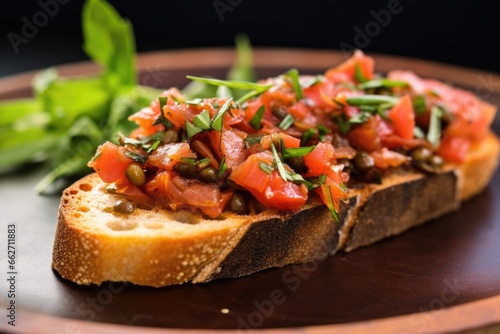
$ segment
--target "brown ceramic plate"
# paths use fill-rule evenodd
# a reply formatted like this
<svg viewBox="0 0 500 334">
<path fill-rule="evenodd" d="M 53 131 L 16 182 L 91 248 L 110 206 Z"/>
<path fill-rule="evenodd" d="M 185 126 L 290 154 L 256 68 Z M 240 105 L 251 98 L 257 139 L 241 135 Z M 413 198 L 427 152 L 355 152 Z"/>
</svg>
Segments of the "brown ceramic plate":
<svg viewBox="0 0 500 334">
<path fill-rule="evenodd" d="M 266 332 L 291 332 L 328 333 L 334 331 L 345 333 L 419 333 L 456 332 L 480 328 L 499 328 L 500 320 L 500 183 L 500 172 L 496 174 L 491 184 L 483 193 L 464 204 L 461 209 L 401 235 L 347 254 L 340 253 L 316 265 L 307 264 L 267 270 L 250 276 L 195 285 L 188 284 L 157 289 L 116 283 L 99 286 L 78 286 L 61 278 L 50 266 L 59 196 L 37 196 L 32 189 L 44 172 L 43 165 L 0 176 L 1 241 L 4 246 L 7 239 L 6 223 L 15 223 L 17 227 L 17 327 L 8 326 L 3 315 L 0 328 L 27 332 L 78 333 L 90 332 L 121 333 L 156 333 L 160 331 L 175 332 L 185 329 L 219 332 L 255 329 Z M 186 85 L 186 74 L 224 77 L 234 58 L 233 50 L 217 49 L 199 49 L 142 54 L 138 60 L 142 83 L 162 88 Z M 499 75 L 419 60 L 373 54 L 376 60 L 376 71 L 383 72 L 393 69 L 411 69 L 422 76 L 440 79 L 469 89 L 490 102 L 500 106 Z M 344 60 L 342 53 L 330 51 L 282 49 L 256 49 L 255 64 L 259 77 L 277 75 L 295 66 L 303 73 L 321 73 Z M 31 95 L 30 84 L 33 72 L 0 80 L 0 99 Z M 59 67 L 63 75 L 76 75 L 96 72 L 97 68 L 88 62 Z M 5 276 L 7 271 L 6 246 L 0 254 L 0 263 Z M 2 284 L 1 304 L 3 309 L 8 300 Z M 497 116 L 494 125 L 495 132 L 500 134 L 500 122 Z"/>
</svg>

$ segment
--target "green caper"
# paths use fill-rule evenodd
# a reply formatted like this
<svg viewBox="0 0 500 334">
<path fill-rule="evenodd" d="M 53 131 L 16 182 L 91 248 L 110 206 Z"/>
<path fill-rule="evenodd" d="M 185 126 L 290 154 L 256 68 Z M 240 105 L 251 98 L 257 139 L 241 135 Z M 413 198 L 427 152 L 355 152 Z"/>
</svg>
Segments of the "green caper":
<svg viewBox="0 0 500 334">
<path fill-rule="evenodd" d="M 140 164 L 136 162 L 132 162 L 127 168 L 126 171 L 126 175 L 129 180 L 133 185 L 140 186 L 144 185 L 146 183 L 146 179 L 145 174 Z"/>
<path fill-rule="evenodd" d="M 197 173 L 196 167 L 194 164 L 184 163 L 178 162 L 180 163 L 175 164 L 173 170 L 183 177 L 192 179 L 196 177 L 196 171 Z"/>
<path fill-rule="evenodd" d="M 293 169 L 296 173 L 305 173 L 307 170 L 307 168 L 304 162 L 304 158 L 303 156 L 299 156 L 297 157 L 292 157 L 287 159 L 286 161 L 287 165 Z"/>
<path fill-rule="evenodd" d="M 210 166 L 205 168 L 201 170 L 197 173 L 196 178 L 200 181 L 208 183 L 213 183 L 217 182 L 218 178 L 218 173 L 216 169 Z"/>
<path fill-rule="evenodd" d="M 118 213 L 126 214 L 130 214 L 131 213 L 135 210 L 135 205 L 133 202 L 126 200 L 121 200 L 121 199 L 116 201 L 113 207 L 113 210 Z"/>
<path fill-rule="evenodd" d="M 368 153 L 360 151 L 358 151 L 355 156 L 353 160 L 354 167 L 357 172 L 361 174 L 366 174 L 371 171 L 374 167 L 375 166 L 373 157 L 368 154 Z"/>
<path fill-rule="evenodd" d="M 229 210 L 237 214 L 248 214 L 249 211 L 248 206 L 245 199 L 241 194 L 236 193 L 234 194 L 233 194 L 228 204 L 228 206 Z"/>
<path fill-rule="evenodd" d="M 414 161 L 418 163 L 428 162 L 432 155 L 432 151 L 427 148 L 423 147 L 421 147 L 416 149 L 411 152 L 411 156 Z"/>
<path fill-rule="evenodd" d="M 436 155 L 432 155 L 428 161 L 429 164 L 434 167 L 437 168 L 441 167 L 443 164 L 444 163 L 442 158 L 440 156 Z"/>
<path fill-rule="evenodd" d="M 227 186 L 231 187 L 233 189 L 242 191 L 246 191 L 247 189 L 243 187 L 242 187 L 230 179 L 227 179 Z"/>
<path fill-rule="evenodd" d="M 178 134 L 176 130 L 172 129 L 167 129 L 161 140 L 162 144 L 167 144 L 176 143 L 178 140 Z"/>
</svg>

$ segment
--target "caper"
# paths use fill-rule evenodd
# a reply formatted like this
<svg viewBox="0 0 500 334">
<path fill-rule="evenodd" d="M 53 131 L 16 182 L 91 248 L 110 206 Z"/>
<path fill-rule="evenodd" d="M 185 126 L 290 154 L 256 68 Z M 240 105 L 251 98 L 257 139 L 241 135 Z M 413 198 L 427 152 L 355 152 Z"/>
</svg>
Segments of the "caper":
<svg viewBox="0 0 500 334">
<path fill-rule="evenodd" d="M 411 152 L 411 156 L 414 161 L 420 163 L 426 162 L 430 159 L 432 155 L 432 151 L 427 148 L 423 147 L 421 147 L 416 149 Z"/>
<path fill-rule="evenodd" d="M 361 174 L 366 174 L 371 171 L 374 167 L 375 166 L 373 157 L 368 154 L 369 153 L 358 151 L 355 156 L 353 160 L 354 167 L 357 172 Z"/>
<path fill-rule="evenodd" d="M 146 183 L 146 179 L 145 174 L 140 164 L 136 162 L 132 162 L 127 168 L 126 171 L 126 175 L 129 180 L 133 185 L 140 186 L 144 185 Z"/>
<path fill-rule="evenodd" d="M 215 168 L 214 168 L 210 166 L 205 168 L 201 170 L 197 173 L 196 178 L 200 181 L 208 183 L 213 183 L 217 182 L 218 178 L 218 173 Z"/>
<path fill-rule="evenodd" d="M 128 214 L 132 213 L 135 209 L 135 205 L 133 202 L 126 200 L 117 200 L 114 205 L 113 208 L 114 211 L 120 213 L 124 214 Z"/>
<path fill-rule="evenodd" d="M 287 165 L 293 169 L 296 173 L 305 173 L 307 170 L 307 168 L 304 162 L 304 158 L 303 156 L 299 156 L 297 157 L 292 157 L 287 159 L 286 161 Z"/>
<path fill-rule="evenodd" d="M 176 143 L 178 140 L 178 134 L 176 130 L 172 129 L 168 129 L 163 136 L 161 140 L 162 144 L 167 144 Z"/>
<path fill-rule="evenodd" d="M 184 163 L 178 162 L 180 163 L 175 164 L 173 170 L 183 177 L 192 179 L 196 177 L 196 171 L 197 173 L 196 167 L 194 164 Z"/>
<path fill-rule="evenodd" d="M 237 214 L 248 214 L 249 211 L 248 206 L 245 199 L 241 194 L 236 193 L 232 195 L 228 205 L 229 210 Z"/>
<path fill-rule="evenodd" d="M 236 190 L 244 191 L 248 190 L 246 188 L 242 187 L 230 179 L 227 179 L 227 186 L 228 186 Z"/>
<path fill-rule="evenodd" d="M 443 159 L 439 156 L 437 155 L 433 155 L 428 161 L 430 165 L 436 168 L 438 168 L 442 166 L 444 162 L 443 163 Z"/>
</svg>

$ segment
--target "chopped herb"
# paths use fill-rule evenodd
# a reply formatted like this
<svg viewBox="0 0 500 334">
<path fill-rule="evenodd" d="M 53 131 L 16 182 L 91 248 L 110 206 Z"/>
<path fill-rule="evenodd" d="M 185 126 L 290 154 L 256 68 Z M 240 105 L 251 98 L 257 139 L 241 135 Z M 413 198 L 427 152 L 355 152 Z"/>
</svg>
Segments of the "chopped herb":
<svg viewBox="0 0 500 334">
<path fill-rule="evenodd" d="M 426 110 L 426 101 L 424 96 L 420 95 L 413 97 L 413 107 L 416 114 L 417 115 L 421 115 L 425 114 Z"/>
<path fill-rule="evenodd" d="M 350 121 L 347 117 L 347 116 L 343 114 L 333 118 L 333 119 L 336 123 L 338 125 L 339 131 L 343 134 L 345 134 L 349 132 L 351 128 L 352 125 Z"/>
<path fill-rule="evenodd" d="M 271 174 L 274 169 L 272 165 L 267 164 L 263 162 L 259 162 L 259 168 L 267 174 Z"/>
<path fill-rule="evenodd" d="M 321 124 L 320 123 L 317 127 L 320 141 L 324 141 L 326 134 L 328 134 L 329 130 L 327 127 Z"/>
<path fill-rule="evenodd" d="M 283 120 L 282 120 L 278 126 L 280 128 L 283 130 L 286 130 L 292 126 L 295 120 L 295 119 L 291 114 L 287 114 Z"/>
<path fill-rule="evenodd" d="M 218 86 L 216 93 L 216 97 L 221 98 L 230 98 L 232 97 L 232 93 L 230 89 L 226 86 L 220 85 L 222 86 Z"/>
<path fill-rule="evenodd" d="M 185 157 L 181 157 L 181 161 L 184 163 L 191 165 L 195 165 L 196 163 L 196 162 L 195 158 Z"/>
<path fill-rule="evenodd" d="M 317 75 L 311 78 L 307 78 L 307 79 L 302 81 L 302 87 L 304 88 L 308 88 L 322 81 L 323 80 L 323 76 L 321 75 Z"/>
<path fill-rule="evenodd" d="M 369 81 L 369 80 L 363 73 L 360 65 L 358 64 L 360 63 L 356 63 L 355 68 L 354 79 L 359 83 L 364 83 Z"/>
<path fill-rule="evenodd" d="M 267 90 L 273 86 L 272 84 L 261 84 L 252 82 L 232 80 L 225 80 L 215 79 L 211 78 L 199 77 L 188 75 L 187 78 L 195 81 L 202 82 L 212 85 L 219 86 L 225 86 L 229 88 L 238 89 L 256 90 L 262 93 Z"/>
<path fill-rule="evenodd" d="M 226 171 L 227 171 L 226 156 L 223 156 L 220 164 L 218 174 L 219 178 L 222 178 Z"/>
<path fill-rule="evenodd" d="M 212 129 L 213 129 L 220 132 L 222 131 L 223 123 L 223 117 L 226 112 L 229 108 L 229 107 L 232 102 L 232 97 L 225 102 L 213 118 L 211 125 Z"/>
<path fill-rule="evenodd" d="M 165 117 L 163 108 L 167 103 L 167 97 L 159 97 L 159 103 L 160 113 L 160 117 L 152 124 L 154 125 L 161 124 L 165 126 L 167 128 L 172 128 L 173 126 L 173 124 Z"/>
<path fill-rule="evenodd" d="M 191 138 L 198 133 L 202 132 L 204 130 L 196 126 L 192 123 L 188 121 L 185 122 L 186 130 L 188 138 Z"/>
<path fill-rule="evenodd" d="M 204 158 L 200 160 L 196 162 L 196 164 L 199 169 L 203 169 L 211 164 L 211 160 L 208 158 Z"/>
<path fill-rule="evenodd" d="M 185 102 L 186 104 L 197 105 L 201 103 L 202 101 L 203 103 L 203 99 L 199 98 L 195 98 L 191 100 L 188 100 Z"/>
<path fill-rule="evenodd" d="M 210 128 L 210 115 L 208 111 L 207 110 L 203 110 L 201 113 L 195 116 L 193 122 L 195 126 L 203 130 L 206 130 Z"/>
<path fill-rule="evenodd" d="M 299 79 L 299 73 L 297 69 L 294 68 L 289 70 L 286 74 L 286 75 L 290 80 L 295 92 L 297 101 L 301 100 L 303 98 L 303 94 Z"/>
<path fill-rule="evenodd" d="M 399 97 L 380 95 L 374 95 L 368 94 L 366 95 L 359 96 L 347 98 L 347 100 L 346 100 L 348 104 L 353 106 L 370 105 L 377 105 L 385 103 L 389 104 L 390 102 L 393 106 L 399 102 Z"/>
<path fill-rule="evenodd" d="M 147 163 L 146 162 L 149 156 L 144 156 L 131 151 L 125 151 L 125 153 L 124 153 L 126 157 L 135 161 L 141 164 Z"/>
<path fill-rule="evenodd" d="M 262 134 L 250 134 L 245 138 L 245 142 L 248 146 L 252 146 L 256 144 L 259 144 L 261 140 L 264 135 Z"/>
<path fill-rule="evenodd" d="M 353 117 L 350 118 L 348 122 L 351 124 L 361 124 L 367 121 L 372 115 L 373 114 L 367 111 L 361 111 L 361 112 Z"/>
<path fill-rule="evenodd" d="M 256 112 L 252 117 L 249 123 L 254 129 L 259 130 L 261 127 L 261 122 L 264 114 L 265 108 L 265 106 L 263 105 L 261 106 L 260 106 Z"/>
<path fill-rule="evenodd" d="M 279 173 L 282 179 L 286 181 L 287 179 L 287 173 L 281 160 L 278 153 L 274 143 L 271 143 L 271 148 L 274 158 L 275 163 Z"/>
<path fill-rule="evenodd" d="M 326 202 L 326 204 L 335 222 L 339 223 L 339 218 L 337 213 L 335 209 L 333 195 L 332 196 L 331 186 L 328 184 L 323 184 L 322 186 L 321 184 L 321 189 Z"/>
<path fill-rule="evenodd" d="M 293 148 L 285 148 L 283 152 L 283 158 L 286 159 L 294 157 L 300 157 L 305 155 L 311 152 L 315 147 L 314 145 L 312 146 Z"/>
<path fill-rule="evenodd" d="M 310 139 L 316 136 L 318 133 L 317 129 L 313 128 L 308 128 L 304 133 L 302 139 L 302 143 L 305 143 Z"/>
<path fill-rule="evenodd" d="M 161 140 L 156 140 L 151 146 L 150 148 L 146 149 L 147 153 L 151 153 L 158 147 L 161 142 Z"/>
<path fill-rule="evenodd" d="M 441 135 L 441 119 L 443 115 L 443 111 L 440 107 L 434 106 L 431 109 L 430 121 L 429 128 L 427 135 L 427 140 L 435 147 L 439 146 L 440 139 Z"/>
<path fill-rule="evenodd" d="M 383 78 L 381 79 L 376 79 L 364 82 L 358 85 L 358 88 L 364 90 L 369 89 L 380 88 L 384 88 L 403 87 L 408 86 L 408 83 L 404 81 L 394 80 Z"/>
<path fill-rule="evenodd" d="M 424 139 L 425 137 L 425 135 L 421 128 L 420 128 L 416 126 L 414 128 L 414 136 L 419 139 Z"/>
</svg>

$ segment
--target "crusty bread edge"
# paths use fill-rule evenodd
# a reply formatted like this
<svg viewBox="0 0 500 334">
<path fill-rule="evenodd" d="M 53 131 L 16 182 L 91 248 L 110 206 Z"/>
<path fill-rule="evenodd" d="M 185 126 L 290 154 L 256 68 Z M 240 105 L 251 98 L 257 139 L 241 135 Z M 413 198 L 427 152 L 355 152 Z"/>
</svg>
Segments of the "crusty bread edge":
<svg viewBox="0 0 500 334">
<path fill-rule="evenodd" d="M 373 193 L 387 187 L 387 179 L 383 187 L 372 186 L 353 192 L 351 202 L 356 204 L 347 207 L 340 224 L 334 224 L 325 207 L 316 201 L 307 204 L 303 211 L 320 207 L 317 212 L 314 227 L 321 231 L 334 230 L 335 234 L 323 232 L 316 241 L 313 233 L 305 240 L 299 238 L 307 233 L 288 231 L 286 222 L 299 215 L 269 211 L 253 216 L 228 215 L 222 224 L 220 221 L 203 221 L 203 224 L 221 224 L 212 231 L 202 233 L 193 238 L 164 239 L 150 234 L 146 237 L 147 244 L 127 232 L 97 233 L 91 229 L 83 229 L 75 223 L 76 197 L 81 195 L 90 183 L 94 189 L 103 185 L 94 173 L 76 182 L 64 191 L 59 209 L 58 222 L 54 243 L 52 267 L 63 277 L 79 284 L 99 284 L 105 281 L 127 281 L 135 284 L 158 287 L 189 282 L 204 282 L 223 277 L 235 277 L 271 267 L 279 267 L 292 263 L 312 261 L 327 252 L 331 256 L 339 249 L 350 251 L 366 244 L 347 247 L 352 232 L 356 226 L 358 216 Z M 490 133 L 482 143 L 475 146 L 462 165 L 446 167 L 457 175 L 457 206 L 433 216 L 438 216 L 457 207 L 462 200 L 466 200 L 482 191 L 490 181 L 497 167 L 500 150 L 500 142 L 494 134 Z M 253 256 L 247 252 L 256 251 L 255 244 L 244 248 L 242 241 L 256 239 L 255 233 L 264 234 L 270 231 L 278 234 L 283 232 L 272 229 L 277 222 L 281 222 L 281 228 L 288 232 L 290 238 L 285 245 L 287 254 L 280 251 L 280 256 L 250 270 L 234 270 L 235 266 L 228 265 L 230 259 L 247 258 Z M 393 186 L 407 182 L 408 178 L 417 180 L 426 176 L 411 173 L 410 176 L 396 177 Z M 416 221 L 410 223 L 399 233 L 424 221 Z M 298 228 L 307 221 L 302 217 L 294 227 Z M 384 230 L 380 235 L 387 236 L 394 234 Z M 312 247 L 316 243 L 321 247 Z M 252 227 L 261 226 L 260 230 Z"/>
</svg>

